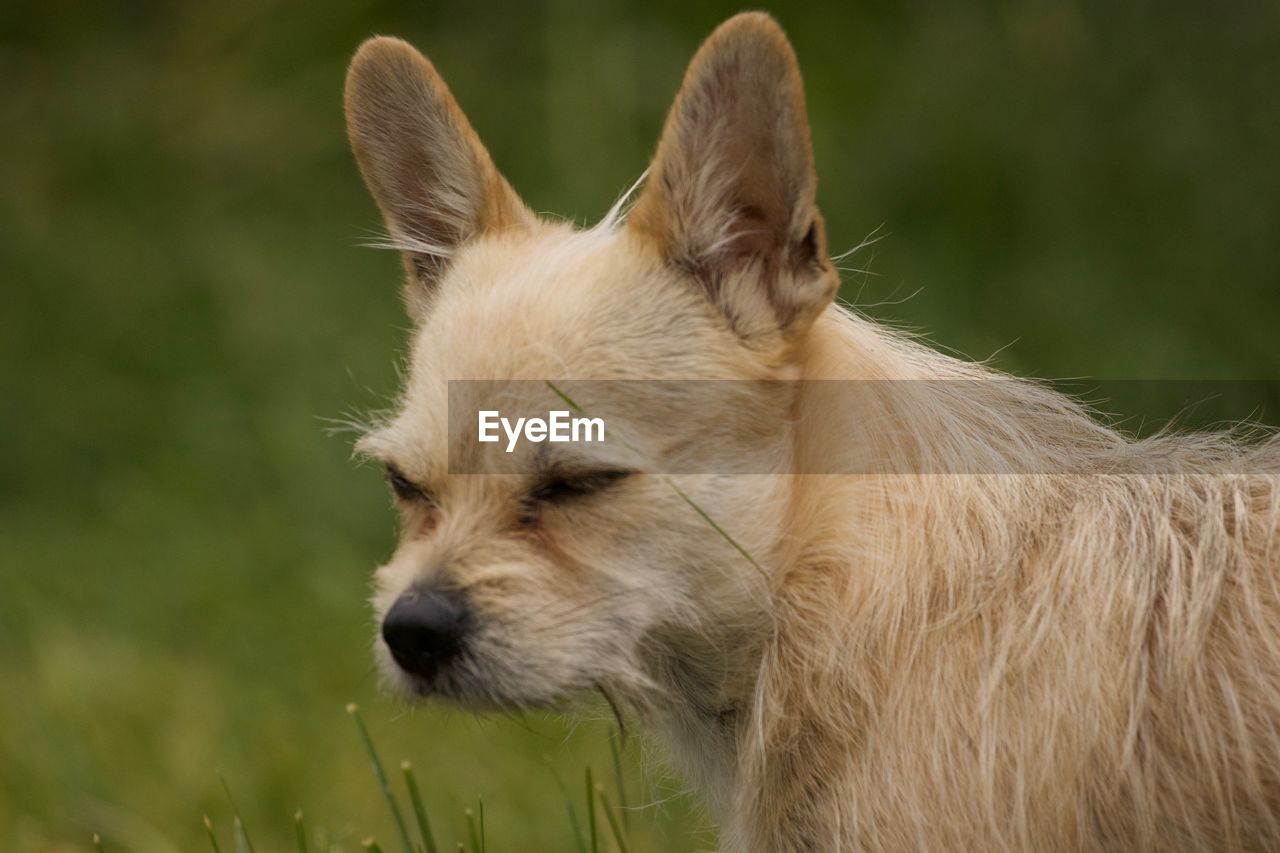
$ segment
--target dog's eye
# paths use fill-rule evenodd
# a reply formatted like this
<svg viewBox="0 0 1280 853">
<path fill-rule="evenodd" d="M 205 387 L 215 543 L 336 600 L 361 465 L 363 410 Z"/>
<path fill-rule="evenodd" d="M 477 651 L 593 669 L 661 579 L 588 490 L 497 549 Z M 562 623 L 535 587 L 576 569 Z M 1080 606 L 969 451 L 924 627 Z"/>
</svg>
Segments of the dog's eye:
<svg viewBox="0 0 1280 853">
<path fill-rule="evenodd" d="M 389 464 L 386 468 L 386 478 L 397 498 L 405 502 L 434 503 L 434 500 L 429 492 L 406 477 L 399 469 Z"/>
<path fill-rule="evenodd" d="M 628 471 L 611 469 L 577 474 L 557 474 L 546 477 L 531 489 L 524 503 L 523 521 L 532 521 L 536 516 L 536 510 L 539 505 L 551 505 L 563 503 L 601 492 L 630 474 Z"/>
<path fill-rule="evenodd" d="M 557 503 L 601 491 L 621 479 L 627 476 L 629 472 L 620 470 L 602 470 L 583 474 L 567 475 L 556 475 L 543 480 L 531 490 L 529 497 L 536 502 L 545 503 Z"/>
</svg>

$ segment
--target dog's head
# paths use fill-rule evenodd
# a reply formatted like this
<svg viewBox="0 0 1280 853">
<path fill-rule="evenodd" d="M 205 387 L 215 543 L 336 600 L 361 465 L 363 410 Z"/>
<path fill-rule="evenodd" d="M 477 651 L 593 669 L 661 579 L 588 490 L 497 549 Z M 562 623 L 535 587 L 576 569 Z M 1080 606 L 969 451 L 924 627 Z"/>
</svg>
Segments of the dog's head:
<svg viewBox="0 0 1280 853">
<path fill-rule="evenodd" d="M 668 119 L 644 188 L 632 208 L 585 232 L 540 219 L 527 208 L 498 171 L 432 65 L 404 41 L 379 37 L 363 45 L 352 63 L 345 92 L 348 130 L 357 161 L 407 267 L 406 297 L 415 328 L 403 397 L 394 417 L 362 439 L 360 449 L 385 465 L 403 522 L 402 542 L 376 576 L 374 604 L 381 625 L 377 653 L 389 683 L 411 694 L 447 696 L 476 706 L 512 707 L 549 702 L 583 688 L 604 688 L 637 698 L 661 679 L 671 648 L 730 649 L 758 631 L 767 593 L 767 566 L 783 521 L 782 478 L 730 475 L 743 457 L 786 464 L 790 447 L 787 384 L 767 381 L 792 377 L 809 327 L 833 299 L 836 283 L 815 201 L 815 180 L 801 81 L 793 52 L 778 26 L 765 15 L 738 15 L 718 29 L 696 54 Z M 624 445 L 524 444 L 507 453 L 475 454 L 475 433 L 449 420 L 480 411 L 545 407 L 552 382 L 583 380 L 736 380 L 711 403 L 663 382 L 603 382 L 592 399 L 576 401 L 591 414 L 608 412 L 610 429 L 629 436 Z M 679 476 L 673 458 L 698 458 L 700 474 Z"/>
</svg>

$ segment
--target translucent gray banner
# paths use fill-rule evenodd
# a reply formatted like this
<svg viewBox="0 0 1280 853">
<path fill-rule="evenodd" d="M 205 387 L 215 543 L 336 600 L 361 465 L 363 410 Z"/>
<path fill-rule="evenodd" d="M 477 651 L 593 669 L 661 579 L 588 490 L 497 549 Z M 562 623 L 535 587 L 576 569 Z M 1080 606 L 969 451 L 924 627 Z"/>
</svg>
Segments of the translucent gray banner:
<svg viewBox="0 0 1280 853">
<path fill-rule="evenodd" d="M 1280 442 L 1271 437 L 1280 414 L 1280 381 L 1146 380 L 1039 382 L 1010 379 L 783 381 L 725 380 L 555 380 L 449 381 L 449 471 L 456 474 L 508 474 L 524 472 L 531 465 L 634 470 L 657 474 L 928 475 L 1144 474 L 1280 474 Z"/>
</svg>

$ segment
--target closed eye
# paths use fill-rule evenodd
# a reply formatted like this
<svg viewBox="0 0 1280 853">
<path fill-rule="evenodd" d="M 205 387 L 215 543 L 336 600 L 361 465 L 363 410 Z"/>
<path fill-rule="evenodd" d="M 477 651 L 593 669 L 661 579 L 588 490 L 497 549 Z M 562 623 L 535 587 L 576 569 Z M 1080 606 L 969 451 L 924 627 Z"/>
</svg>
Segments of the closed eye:
<svg viewBox="0 0 1280 853">
<path fill-rule="evenodd" d="M 386 469 L 386 478 L 398 500 L 408 503 L 419 503 L 434 506 L 435 500 L 431 493 L 425 488 L 412 481 L 401 471 L 393 465 L 387 464 Z"/>
<path fill-rule="evenodd" d="M 611 469 L 570 475 L 558 474 L 550 476 L 539 482 L 529 493 L 529 498 L 534 502 L 550 504 L 559 503 L 601 492 L 629 475 L 628 471 Z"/>
<path fill-rule="evenodd" d="M 548 475 L 538 482 L 527 494 L 521 508 L 520 519 L 523 524 L 536 523 L 539 508 L 567 504 L 605 491 L 632 473 L 624 470 L 607 469 L 603 470 L 571 474 L 557 473 Z"/>
</svg>

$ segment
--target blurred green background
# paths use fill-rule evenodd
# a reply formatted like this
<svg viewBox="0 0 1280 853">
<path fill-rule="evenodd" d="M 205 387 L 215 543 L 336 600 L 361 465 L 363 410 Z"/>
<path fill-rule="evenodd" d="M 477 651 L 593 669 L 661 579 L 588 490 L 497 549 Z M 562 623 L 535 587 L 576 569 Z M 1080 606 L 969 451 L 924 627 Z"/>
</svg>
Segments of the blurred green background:
<svg viewBox="0 0 1280 853">
<path fill-rule="evenodd" d="M 222 772 L 262 851 L 287 848 L 297 806 L 334 849 L 353 850 L 371 832 L 392 850 L 390 826 L 344 706 L 358 700 L 387 759 L 413 758 L 447 840 L 462 838 L 460 809 L 484 796 L 492 850 L 570 850 L 564 806 L 547 763 L 579 789 L 583 765 L 609 767 L 604 714 L 588 713 L 576 726 L 554 718 L 482 719 L 430 709 L 409 712 L 377 694 L 369 653 L 368 574 L 393 546 L 394 524 L 379 472 L 349 462 L 349 437 L 326 434 L 327 423 L 389 402 L 405 337 L 396 257 L 359 247 L 379 226 L 346 147 L 340 102 L 345 62 L 367 34 L 406 36 L 433 58 L 508 177 L 534 208 L 590 222 L 643 170 L 666 108 L 697 42 L 738 6 L 711 2 L 584 0 L 497 3 L 247 0 L 52 4 L 8 1 L 0 12 L 0 259 L 5 295 L 0 331 L 0 850 L 83 849 L 95 829 L 118 851 L 202 850 L 201 813 L 229 827 Z M 833 252 L 853 246 L 878 227 L 890 236 L 851 260 L 843 296 L 890 323 L 922 329 L 957 351 L 1030 376 L 1280 379 L 1280 4 L 1179 2 L 871 3 L 771 7 L 792 36 L 806 74 L 819 173 Z M 716 841 L 694 808 L 633 744 L 627 752 L 632 799 L 659 803 L 632 816 L 639 849 L 708 850 Z"/>
</svg>

